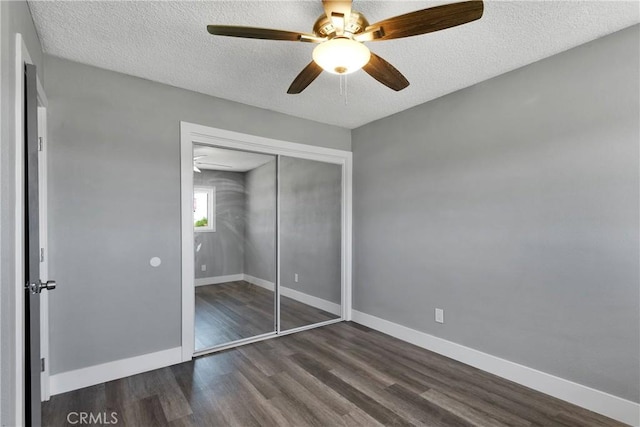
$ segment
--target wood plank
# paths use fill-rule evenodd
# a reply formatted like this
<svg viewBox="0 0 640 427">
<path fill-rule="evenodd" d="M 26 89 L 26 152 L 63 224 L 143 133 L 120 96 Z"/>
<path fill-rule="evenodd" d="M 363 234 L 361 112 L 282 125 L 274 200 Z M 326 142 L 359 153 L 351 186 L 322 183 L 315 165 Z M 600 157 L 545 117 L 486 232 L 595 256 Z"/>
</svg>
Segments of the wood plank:
<svg viewBox="0 0 640 427">
<path fill-rule="evenodd" d="M 71 411 L 103 412 L 117 411 L 120 426 L 144 425 L 181 427 L 188 426 L 353 426 L 406 425 L 502 427 L 506 425 L 524 427 L 544 425 L 571 426 L 617 427 L 623 424 L 602 416 L 361 326 L 343 322 L 202 357 L 190 362 L 55 396 L 43 405 L 43 421 L 46 426 L 67 426 L 66 416 Z M 229 304 L 235 310 L 244 303 L 243 296 L 236 296 Z"/>
</svg>

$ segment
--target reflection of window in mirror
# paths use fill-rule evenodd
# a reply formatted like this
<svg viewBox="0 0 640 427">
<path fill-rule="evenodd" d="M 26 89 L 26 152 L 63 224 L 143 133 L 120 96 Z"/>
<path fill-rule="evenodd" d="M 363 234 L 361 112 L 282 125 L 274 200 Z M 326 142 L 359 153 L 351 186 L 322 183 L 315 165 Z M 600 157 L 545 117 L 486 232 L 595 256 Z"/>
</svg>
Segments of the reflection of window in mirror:
<svg viewBox="0 0 640 427">
<path fill-rule="evenodd" d="M 197 232 L 216 232 L 216 218 L 215 187 L 194 187 L 193 209 L 194 229 Z"/>
</svg>

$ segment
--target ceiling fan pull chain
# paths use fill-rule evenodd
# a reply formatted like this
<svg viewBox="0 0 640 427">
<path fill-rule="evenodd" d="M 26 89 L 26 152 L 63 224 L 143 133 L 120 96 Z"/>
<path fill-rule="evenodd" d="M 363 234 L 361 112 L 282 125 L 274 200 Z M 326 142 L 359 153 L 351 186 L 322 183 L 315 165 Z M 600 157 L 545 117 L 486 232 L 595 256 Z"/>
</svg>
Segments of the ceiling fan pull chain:
<svg viewBox="0 0 640 427">
<path fill-rule="evenodd" d="M 340 95 L 344 94 L 343 93 L 343 75 L 339 75 L 339 81 Z"/>
<path fill-rule="evenodd" d="M 345 73 L 344 78 L 344 91 L 345 105 L 348 105 L 348 90 L 347 79 L 348 77 Z"/>
</svg>

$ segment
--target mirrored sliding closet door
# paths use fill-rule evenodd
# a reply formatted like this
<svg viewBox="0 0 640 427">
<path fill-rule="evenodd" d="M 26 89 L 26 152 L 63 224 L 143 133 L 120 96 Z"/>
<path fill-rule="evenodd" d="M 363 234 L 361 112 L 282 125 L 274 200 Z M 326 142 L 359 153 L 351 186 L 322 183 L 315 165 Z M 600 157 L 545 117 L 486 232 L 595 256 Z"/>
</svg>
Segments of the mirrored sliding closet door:
<svg viewBox="0 0 640 427">
<path fill-rule="evenodd" d="M 285 156 L 280 156 L 278 173 L 279 191 L 280 307 L 280 331 L 286 331 L 340 318 L 342 307 L 342 169 L 341 165 Z"/>
<path fill-rule="evenodd" d="M 342 318 L 343 278 L 343 165 L 289 156 L 237 150 L 207 145 L 193 144 L 193 193 L 194 315 L 194 350 L 196 354 L 203 354 L 259 339 L 270 337 L 336 321 Z"/>
<path fill-rule="evenodd" d="M 276 194 L 277 156 L 198 145 L 193 145 L 193 202 L 195 281 L 195 348 L 196 352 L 271 333 L 276 332 Z"/>
</svg>

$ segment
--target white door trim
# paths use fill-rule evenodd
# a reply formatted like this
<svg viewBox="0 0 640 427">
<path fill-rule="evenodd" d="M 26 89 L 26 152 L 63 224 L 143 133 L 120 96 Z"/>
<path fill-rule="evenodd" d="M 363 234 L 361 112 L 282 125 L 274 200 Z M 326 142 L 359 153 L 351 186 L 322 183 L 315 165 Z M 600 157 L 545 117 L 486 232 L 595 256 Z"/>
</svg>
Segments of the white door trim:
<svg viewBox="0 0 640 427">
<path fill-rule="evenodd" d="M 15 378 L 16 396 L 15 419 L 17 425 L 23 425 L 25 417 L 24 392 L 24 341 L 23 337 L 24 329 L 24 287 L 25 283 L 24 268 L 25 264 L 24 249 L 24 238 L 25 234 L 24 211 L 25 188 L 24 177 L 24 125 L 25 121 L 24 112 L 24 63 L 34 64 L 20 33 L 16 33 L 15 47 L 16 51 L 15 76 L 15 195 L 15 278 L 14 282 L 15 290 L 15 347 L 16 355 Z M 38 107 L 47 107 L 47 101 L 44 89 L 39 78 L 37 78 Z"/>
<path fill-rule="evenodd" d="M 194 268 L 192 207 L 193 179 L 193 160 L 192 148 L 194 143 L 276 155 L 282 155 L 337 164 L 342 165 L 343 176 L 342 231 L 342 320 L 351 320 L 351 284 L 352 258 L 351 253 L 352 231 L 352 153 L 347 151 L 314 146 L 262 137 L 209 127 L 181 121 L 181 194 L 182 292 L 182 361 L 191 360 L 194 354 L 194 309 Z"/>
</svg>

